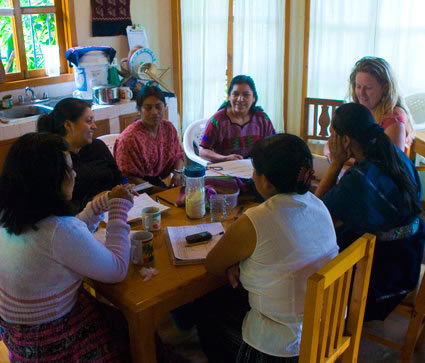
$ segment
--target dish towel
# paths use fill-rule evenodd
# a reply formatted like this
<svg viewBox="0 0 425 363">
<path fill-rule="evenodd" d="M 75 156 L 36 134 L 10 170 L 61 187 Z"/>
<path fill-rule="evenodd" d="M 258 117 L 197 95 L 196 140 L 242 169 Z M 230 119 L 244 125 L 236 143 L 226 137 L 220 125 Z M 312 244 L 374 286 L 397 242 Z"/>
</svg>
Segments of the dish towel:
<svg viewBox="0 0 425 363">
<path fill-rule="evenodd" d="M 101 36 L 126 35 L 126 26 L 131 25 L 130 6 L 130 0 L 91 0 L 92 18 L 92 30 L 93 36 Z"/>
<path fill-rule="evenodd" d="M 77 66 L 78 68 L 81 58 L 87 53 L 93 51 L 103 51 L 108 58 L 111 64 L 116 54 L 116 52 L 114 48 L 107 46 L 90 46 L 84 47 L 80 46 L 76 46 L 68 49 L 65 54 L 65 57 L 69 62 L 70 67 Z"/>
</svg>

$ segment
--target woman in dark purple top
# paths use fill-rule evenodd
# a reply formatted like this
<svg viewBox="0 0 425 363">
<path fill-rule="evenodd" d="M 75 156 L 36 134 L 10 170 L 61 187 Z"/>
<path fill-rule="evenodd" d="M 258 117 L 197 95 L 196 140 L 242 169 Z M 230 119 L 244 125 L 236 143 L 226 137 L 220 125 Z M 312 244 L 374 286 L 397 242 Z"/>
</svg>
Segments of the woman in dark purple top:
<svg viewBox="0 0 425 363">
<path fill-rule="evenodd" d="M 212 117 L 208 122 L 200 144 L 200 156 L 203 158 L 213 162 L 219 162 L 247 158 L 254 143 L 258 140 L 276 133 L 269 118 L 262 108 L 256 105 L 258 97 L 254 82 L 250 76 L 239 75 L 232 79 L 228 92 L 228 99 Z"/>
</svg>

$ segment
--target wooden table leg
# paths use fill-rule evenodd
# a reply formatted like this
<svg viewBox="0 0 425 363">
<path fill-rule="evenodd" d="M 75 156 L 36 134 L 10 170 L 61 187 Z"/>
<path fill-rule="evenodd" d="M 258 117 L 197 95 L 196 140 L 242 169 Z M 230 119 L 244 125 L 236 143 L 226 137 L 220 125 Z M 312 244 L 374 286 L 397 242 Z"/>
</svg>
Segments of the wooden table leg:
<svg viewBox="0 0 425 363">
<path fill-rule="evenodd" d="M 134 363 L 138 362 L 142 363 L 152 363 L 156 362 L 155 328 L 152 310 L 148 310 L 137 313 L 127 313 L 126 316 L 128 323 L 132 360 Z"/>
</svg>

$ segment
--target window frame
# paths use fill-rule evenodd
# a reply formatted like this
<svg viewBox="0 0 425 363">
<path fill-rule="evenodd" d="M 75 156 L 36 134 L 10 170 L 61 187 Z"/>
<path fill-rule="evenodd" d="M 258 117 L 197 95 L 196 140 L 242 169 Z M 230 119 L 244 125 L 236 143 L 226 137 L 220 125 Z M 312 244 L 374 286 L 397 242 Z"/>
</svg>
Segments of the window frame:
<svg viewBox="0 0 425 363">
<path fill-rule="evenodd" d="M 32 87 L 64 82 L 72 81 L 74 77 L 68 63 L 65 58 L 65 53 L 68 48 L 72 47 L 76 38 L 74 0 L 54 0 L 54 5 L 50 6 L 28 7 L 20 7 L 20 0 L 12 0 L 13 8 L 8 9 L 12 15 L 5 15 L 12 17 L 14 42 L 18 49 L 15 49 L 17 62 L 20 62 L 20 72 L 6 74 L 6 82 L 0 85 L 0 91 L 23 88 L 28 85 Z M 54 13 L 56 20 L 57 44 L 59 45 L 61 74 L 56 77 L 46 77 L 44 68 L 35 70 L 28 71 L 27 67 L 25 47 L 22 23 L 22 15 L 40 14 L 41 13 Z"/>
<path fill-rule="evenodd" d="M 181 0 L 171 0 L 172 24 L 173 60 L 173 77 L 175 93 L 177 98 L 177 102 L 179 117 L 178 131 L 181 136 L 182 132 L 183 99 L 182 54 L 182 34 L 181 11 Z M 283 98 L 283 124 L 284 130 L 287 130 L 288 106 L 289 72 L 289 56 L 290 34 L 291 19 L 290 15 L 291 9 L 291 0 L 285 1 L 285 32 L 284 55 L 284 75 Z M 229 0 L 228 15 L 228 30 L 227 53 L 227 67 L 226 71 L 227 81 L 227 89 L 233 77 L 233 44 L 234 0 Z"/>
</svg>

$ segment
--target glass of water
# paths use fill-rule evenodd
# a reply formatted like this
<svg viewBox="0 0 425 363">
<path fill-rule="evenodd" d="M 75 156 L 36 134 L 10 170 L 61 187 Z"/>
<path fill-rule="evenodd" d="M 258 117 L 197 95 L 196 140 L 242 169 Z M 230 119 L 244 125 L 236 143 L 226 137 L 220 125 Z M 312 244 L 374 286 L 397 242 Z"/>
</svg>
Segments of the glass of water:
<svg viewBox="0 0 425 363">
<path fill-rule="evenodd" d="M 226 220 L 227 211 L 226 210 L 227 203 L 226 196 L 224 195 L 216 194 L 211 196 L 209 201 L 210 207 L 210 214 L 211 222 L 217 222 Z"/>
</svg>

